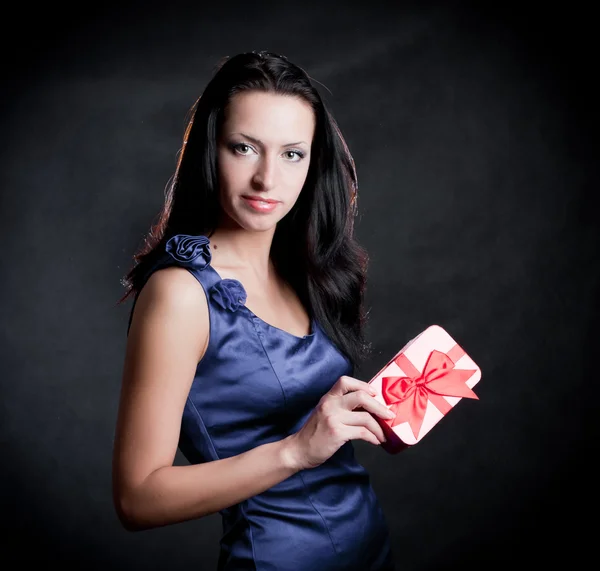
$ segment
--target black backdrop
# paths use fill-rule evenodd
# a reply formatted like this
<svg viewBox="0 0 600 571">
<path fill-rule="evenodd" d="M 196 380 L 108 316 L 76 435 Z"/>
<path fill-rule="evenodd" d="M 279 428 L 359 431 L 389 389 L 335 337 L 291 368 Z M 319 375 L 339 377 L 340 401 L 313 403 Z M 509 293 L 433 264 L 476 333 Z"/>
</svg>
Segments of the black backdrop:
<svg viewBox="0 0 600 571">
<path fill-rule="evenodd" d="M 357 235 L 371 256 L 367 297 L 373 353 L 355 375 L 368 380 L 404 343 L 433 322 L 444 326 L 483 369 L 476 402 L 464 400 L 416 446 L 394 456 L 361 441 L 354 442 L 358 458 L 368 469 L 390 525 L 399 570 L 474 569 L 580 561 L 589 549 L 596 497 L 593 491 L 598 381 L 594 363 L 599 267 L 595 251 L 599 234 L 595 204 L 598 176 L 596 61 L 591 15 L 572 2 L 552 10 L 543 4 L 488 5 L 463 2 L 329 4 L 302 2 L 134 3 L 37 7 L 12 4 L 12 16 L 4 18 L 1 181 L 2 249 L 1 438 L 2 562 L 55 564 L 84 569 L 215 569 L 221 524 L 219 515 L 131 535 L 120 527 L 111 504 L 111 457 L 129 304 L 115 305 L 123 292 L 120 282 L 142 237 L 157 212 L 180 145 L 187 110 L 201 91 L 219 57 L 262 48 L 287 55 L 311 74 L 339 122 L 356 162 L 360 185 Z"/>
</svg>

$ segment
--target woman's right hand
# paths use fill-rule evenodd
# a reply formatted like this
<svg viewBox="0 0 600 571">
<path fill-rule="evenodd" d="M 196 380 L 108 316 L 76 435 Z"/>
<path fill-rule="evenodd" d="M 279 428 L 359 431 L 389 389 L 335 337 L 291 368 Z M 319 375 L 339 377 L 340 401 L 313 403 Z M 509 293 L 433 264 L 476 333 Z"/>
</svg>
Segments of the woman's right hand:
<svg viewBox="0 0 600 571">
<path fill-rule="evenodd" d="M 301 429 L 296 433 L 289 437 L 290 449 L 295 465 L 299 470 L 317 467 L 328 459 L 348 440 L 361 439 L 378 446 L 386 440 L 382 428 L 371 414 L 390 420 L 396 416 L 374 397 L 369 384 L 344 374 L 321 399 Z"/>
</svg>

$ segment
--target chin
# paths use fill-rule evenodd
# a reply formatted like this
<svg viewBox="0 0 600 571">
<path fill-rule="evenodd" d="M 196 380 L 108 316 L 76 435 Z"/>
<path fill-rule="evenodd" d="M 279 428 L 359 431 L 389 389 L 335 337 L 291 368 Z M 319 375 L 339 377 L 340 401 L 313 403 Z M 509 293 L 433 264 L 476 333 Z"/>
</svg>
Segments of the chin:
<svg viewBox="0 0 600 571">
<path fill-rule="evenodd" d="M 279 217 L 264 215 L 259 215 L 255 216 L 244 214 L 233 217 L 229 215 L 227 216 L 228 220 L 228 225 L 235 228 L 236 227 L 251 232 L 263 232 L 273 230 L 276 226 L 280 219 Z"/>
<path fill-rule="evenodd" d="M 246 230 L 254 232 L 262 232 L 271 231 L 275 229 L 280 218 L 272 218 L 267 221 L 266 216 L 264 219 L 256 221 L 249 220 L 244 226 Z"/>
</svg>

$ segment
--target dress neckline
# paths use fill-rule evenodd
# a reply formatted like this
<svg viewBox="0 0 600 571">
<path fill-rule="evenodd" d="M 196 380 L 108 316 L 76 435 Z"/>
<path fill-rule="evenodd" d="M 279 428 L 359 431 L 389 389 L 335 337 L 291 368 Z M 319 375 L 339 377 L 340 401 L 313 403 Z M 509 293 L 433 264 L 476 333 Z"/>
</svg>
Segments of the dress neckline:
<svg viewBox="0 0 600 571">
<path fill-rule="evenodd" d="M 310 318 L 310 326 L 311 330 L 309 334 L 301 336 L 296 335 L 290 332 L 269 323 L 257 315 L 244 303 L 241 305 L 248 313 L 252 318 L 272 329 L 297 340 L 304 340 L 312 338 L 316 335 L 317 323 L 314 318 Z M 214 267 L 210 261 L 206 267 L 210 269 L 216 275 L 219 280 L 223 281 L 224 279 Z M 242 287 L 244 287 L 239 280 L 236 280 Z"/>
</svg>

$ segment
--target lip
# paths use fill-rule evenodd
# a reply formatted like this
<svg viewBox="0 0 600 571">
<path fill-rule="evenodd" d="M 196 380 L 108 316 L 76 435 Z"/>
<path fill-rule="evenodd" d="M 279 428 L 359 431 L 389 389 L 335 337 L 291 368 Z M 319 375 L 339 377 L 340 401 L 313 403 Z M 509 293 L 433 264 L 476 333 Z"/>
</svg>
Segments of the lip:
<svg viewBox="0 0 600 571">
<path fill-rule="evenodd" d="M 243 195 L 243 198 L 250 200 L 261 201 L 271 203 L 278 203 L 279 201 L 273 199 L 267 198 L 263 198 L 259 196 L 245 195 Z"/>
<path fill-rule="evenodd" d="M 279 202 L 271 199 L 263 199 L 258 197 L 248 196 L 242 196 L 246 203 L 255 211 L 264 213 L 273 211 L 276 207 Z"/>
</svg>

